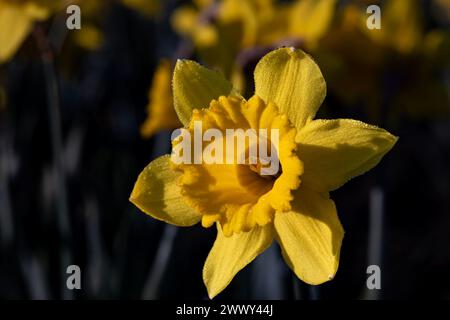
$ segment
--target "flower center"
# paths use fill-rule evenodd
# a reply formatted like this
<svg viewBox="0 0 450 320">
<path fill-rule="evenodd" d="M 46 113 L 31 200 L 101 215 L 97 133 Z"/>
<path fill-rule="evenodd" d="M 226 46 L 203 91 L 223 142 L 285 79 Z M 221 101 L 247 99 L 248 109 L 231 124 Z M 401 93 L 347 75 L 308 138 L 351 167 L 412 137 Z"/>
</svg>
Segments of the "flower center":
<svg viewBox="0 0 450 320">
<path fill-rule="evenodd" d="M 215 161 L 206 161 L 194 163 L 183 163 L 175 160 L 174 152 L 181 140 L 173 143 L 172 161 L 175 169 L 183 172 L 179 181 L 185 201 L 202 214 L 202 225 L 207 228 L 219 222 L 226 237 L 236 233 L 248 231 L 257 225 L 262 226 L 272 222 L 275 212 L 290 211 L 291 191 L 299 187 L 303 167 L 295 152 L 296 148 L 295 138 L 296 130 L 289 122 L 286 116 L 279 113 L 278 109 L 273 103 L 265 104 L 263 100 L 256 96 L 247 101 L 240 98 L 230 96 L 211 101 L 210 108 L 194 111 L 188 130 L 193 136 L 195 127 L 201 122 L 202 130 L 214 129 L 221 133 L 200 146 L 203 154 L 213 154 Z M 255 136 L 246 135 L 243 143 L 236 142 L 234 135 L 230 135 L 232 129 L 241 132 L 255 132 Z M 185 140 L 194 146 L 195 139 Z M 195 151 L 190 151 L 195 159 Z M 227 151 L 234 151 L 231 155 Z M 183 135 L 182 140 L 187 139 Z"/>
</svg>

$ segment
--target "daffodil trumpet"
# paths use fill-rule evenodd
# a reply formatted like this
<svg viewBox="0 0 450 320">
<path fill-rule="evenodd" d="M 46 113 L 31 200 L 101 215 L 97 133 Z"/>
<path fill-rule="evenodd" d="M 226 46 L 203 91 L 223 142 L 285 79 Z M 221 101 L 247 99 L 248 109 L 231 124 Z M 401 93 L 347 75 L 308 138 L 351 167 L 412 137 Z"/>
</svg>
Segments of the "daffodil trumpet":
<svg viewBox="0 0 450 320">
<path fill-rule="evenodd" d="M 203 129 L 217 129 L 225 136 L 227 129 L 277 130 L 279 134 L 277 153 L 281 169 L 269 179 L 259 174 L 257 166 L 251 164 L 225 163 L 174 163 L 168 155 L 158 158 L 150 163 L 139 176 L 130 197 L 130 201 L 147 214 L 157 219 L 179 226 L 191 226 L 200 222 L 203 227 L 217 226 L 217 237 L 204 265 L 203 279 L 211 299 L 226 288 L 235 275 L 275 241 L 280 245 L 283 258 L 297 276 L 308 284 L 316 285 L 333 279 L 338 269 L 340 252 L 344 231 L 338 217 L 335 203 L 329 198 L 329 192 L 338 188 L 350 179 L 373 168 L 394 145 L 398 139 L 383 129 L 350 119 L 323 120 L 314 118 L 326 95 L 326 83 L 318 66 L 313 59 L 302 51 L 291 48 L 281 48 L 268 53 L 258 62 L 254 73 L 255 95 L 246 101 L 219 73 L 188 60 L 178 60 L 173 75 L 173 92 L 175 109 L 184 129 L 193 134 L 196 122 L 201 122 Z M 212 142 L 202 144 L 203 151 Z M 176 139 L 173 143 L 174 150 L 177 145 Z"/>
<path fill-rule="evenodd" d="M 186 164 L 242 164 L 251 165 L 255 172 L 263 176 L 266 175 L 276 176 L 279 170 L 279 158 L 278 154 L 279 136 L 279 130 L 275 128 L 270 130 L 270 136 L 267 129 L 225 129 L 225 136 L 220 129 L 210 128 L 203 132 L 201 121 L 194 121 L 193 137 L 188 129 L 178 129 L 173 132 L 171 137 L 173 145 L 171 160 L 175 165 Z M 206 143 L 205 147 L 202 145 Z"/>
</svg>

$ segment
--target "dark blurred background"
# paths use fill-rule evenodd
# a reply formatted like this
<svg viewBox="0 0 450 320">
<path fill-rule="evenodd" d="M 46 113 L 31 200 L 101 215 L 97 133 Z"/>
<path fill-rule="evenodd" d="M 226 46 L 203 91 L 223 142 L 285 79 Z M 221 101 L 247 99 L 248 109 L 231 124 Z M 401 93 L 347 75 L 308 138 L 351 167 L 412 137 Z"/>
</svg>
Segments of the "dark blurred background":
<svg viewBox="0 0 450 320">
<path fill-rule="evenodd" d="M 217 56 L 192 34 L 180 34 L 180 26 L 174 28 L 174 11 L 187 6 L 196 10 L 202 25 L 217 25 L 221 52 L 230 49 L 232 60 L 238 60 L 239 74 L 229 70 L 226 62 L 219 61 L 228 77 L 240 76 L 246 91 L 252 92 L 250 81 L 255 62 L 271 48 L 287 43 L 303 48 L 317 60 L 327 81 L 328 95 L 319 116 L 329 118 L 353 118 L 381 126 L 400 137 L 398 143 L 374 170 L 349 182 L 333 194 L 345 232 L 339 269 L 334 281 L 314 287 L 301 283 L 283 262 L 278 248 L 274 245 L 241 272 L 218 298 L 273 299 L 367 299 L 450 298 L 450 178 L 449 29 L 450 5 L 448 1 L 414 1 L 420 19 L 399 11 L 404 20 L 384 11 L 385 2 L 373 1 L 382 7 L 382 21 L 394 29 L 385 40 L 373 39 L 358 28 L 348 7 L 359 11 L 366 17 L 367 1 L 336 1 L 325 31 L 319 34 L 282 33 L 269 40 L 258 40 L 231 48 L 221 42 L 223 24 L 216 4 L 205 1 L 148 1 L 143 5 L 136 5 L 131 1 L 108 1 L 104 0 L 84 18 L 81 1 L 82 27 L 91 26 L 93 31 L 86 39 L 65 28 L 65 9 L 53 9 L 48 17 L 34 21 L 16 52 L 0 64 L 0 299 L 142 299 L 173 298 L 208 299 L 201 275 L 203 264 L 215 238 L 215 228 L 176 228 L 148 217 L 130 203 L 128 198 L 138 174 L 152 159 L 170 151 L 170 128 L 162 127 L 149 137 L 142 133 L 142 124 L 151 116 L 152 80 L 161 58 L 190 58 L 211 65 Z M 66 290 L 66 267 L 73 264 L 81 266 L 82 290 Z M 373 291 L 366 289 L 367 267 L 372 264 L 381 266 L 382 289 Z M 3 14 L 9 0 L 0 0 L 0 27 L 6 24 Z M 418 35 L 413 46 L 396 46 L 400 40 Z M 281 25 L 284 19 L 276 10 L 272 22 Z M 300 1 L 274 1 L 287 6 Z M 304 16 L 299 16 L 300 28 L 305 28 Z"/>
</svg>

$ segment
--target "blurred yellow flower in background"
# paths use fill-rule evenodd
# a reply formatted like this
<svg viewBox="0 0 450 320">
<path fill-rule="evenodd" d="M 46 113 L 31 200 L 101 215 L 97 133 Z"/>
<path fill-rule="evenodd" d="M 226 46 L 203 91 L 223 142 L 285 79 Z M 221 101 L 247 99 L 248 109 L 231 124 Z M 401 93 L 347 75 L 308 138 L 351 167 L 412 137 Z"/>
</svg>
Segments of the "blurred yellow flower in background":
<svg viewBox="0 0 450 320">
<path fill-rule="evenodd" d="M 106 8 L 111 4 L 102 0 L 73 0 L 63 1 L 41 0 L 26 0 L 20 1 L 4 0 L 0 0 L 0 63 L 5 62 L 12 58 L 31 31 L 35 22 L 44 21 L 56 14 L 60 14 L 65 15 L 66 8 L 70 5 L 74 4 L 79 6 L 82 14 L 82 24 L 80 30 L 71 30 L 68 34 L 69 38 L 78 46 L 87 50 L 95 50 L 99 48 L 103 42 L 103 34 L 101 30 L 101 21 L 106 12 Z M 58 27 L 60 28 L 66 28 L 65 24 Z"/>
<path fill-rule="evenodd" d="M 297 37 L 302 40 L 308 48 L 312 49 L 317 46 L 318 41 L 327 33 L 335 15 L 336 0 L 298 0 L 293 7 L 290 14 L 289 34 L 293 37 Z"/>
<path fill-rule="evenodd" d="M 269 0 L 230 0 L 214 1 L 206 0 L 179 7 L 173 14 L 171 20 L 174 31 L 192 43 L 194 55 L 207 65 L 223 73 L 239 91 L 244 92 L 251 87 L 250 79 L 242 62 L 247 63 L 270 48 L 285 43 L 294 43 L 315 55 L 322 65 L 332 93 L 346 106 L 359 106 L 373 122 L 378 123 L 404 115 L 415 117 L 433 117 L 448 114 L 449 94 L 437 75 L 448 63 L 450 55 L 449 33 L 441 29 L 426 31 L 419 2 L 415 0 L 395 0 L 382 2 L 382 29 L 369 30 L 366 25 L 368 15 L 365 10 L 370 1 L 358 1 L 338 7 L 336 0 L 299 0 L 288 2 Z M 157 114 L 162 115 L 165 105 L 168 119 L 174 119 L 173 107 L 168 103 L 148 104 L 149 116 L 141 132 L 147 138 L 159 130 L 171 129 L 175 121 L 151 121 L 152 113 L 150 109 L 159 106 Z M 396 79 L 397 74 L 403 74 L 407 69 L 410 77 L 403 79 Z M 392 83 L 386 83 L 387 73 L 391 73 Z M 445 6 L 445 1 L 436 0 L 440 7 Z M 164 124 L 148 126 L 151 122 Z M 169 77 L 168 82 L 164 87 L 169 88 Z"/>
<path fill-rule="evenodd" d="M 336 0 L 298 0 L 291 3 L 286 3 L 270 0 L 223 0 L 215 3 L 206 2 L 202 5 L 210 4 L 210 7 L 198 7 L 184 6 L 175 11 L 172 20 L 174 28 L 179 34 L 191 37 L 197 46 L 213 46 L 218 40 L 217 35 L 231 27 L 235 31 L 233 40 L 238 44 L 240 49 L 251 47 L 257 45 L 269 45 L 288 37 L 296 37 L 313 43 L 322 37 L 327 30 L 333 18 L 336 4 Z M 214 7 L 210 14 L 214 14 L 215 19 L 207 20 L 203 14 L 205 10 Z M 208 36 L 202 34 L 210 34 Z M 208 41 L 200 41 L 206 39 Z"/>
<path fill-rule="evenodd" d="M 363 26 L 363 28 L 371 38 L 380 44 L 393 48 L 399 52 L 407 54 L 418 48 L 420 46 L 423 36 L 423 18 L 421 14 L 420 3 L 416 0 L 392 0 L 390 1 L 386 1 L 382 8 L 382 25 L 381 29 L 373 29 L 371 30 Z"/>
<path fill-rule="evenodd" d="M 201 221 L 204 227 L 217 226 L 218 235 L 203 268 L 203 278 L 211 298 L 220 293 L 230 282 L 236 274 L 276 240 L 281 246 L 284 259 L 299 278 L 310 284 L 319 284 L 332 279 L 338 268 L 341 243 L 344 232 L 338 218 L 335 204 L 329 197 L 329 192 L 340 187 L 348 180 L 373 168 L 398 140 L 385 130 L 354 120 L 345 119 L 327 120 L 313 120 L 326 95 L 326 84 L 316 63 L 303 51 L 290 48 L 283 48 L 271 52 L 261 59 L 255 69 L 255 95 L 247 101 L 218 73 L 205 68 L 192 61 L 182 60 L 177 62 L 173 77 L 174 104 L 180 120 L 187 130 L 193 130 L 194 121 L 200 121 L 205 129 L 214 128 L 223 131 L 227 129 L 278 129 L 280 133 L 279 147 L 275 150 L 281 163 L 281 171 L 271 176 L 261 176 L 259 169 L 246 164 L 174 164 L 169 156 L 163 156 L 150 163 L 139 176 L 129 200 L 146 213 L 157 219 L 180 226 L 191 226 Z M 174 140 L 174 148 L 181 140 Z M 238 154 L 246 150 L 237 150 Z"/>
<path fill-rule="evenodd" d="M 211 67 L 219 70 L 233 83 L 234 87 L 243 92 L 246 87 L 247 80 L 241 66 L 237 62 L 237 55 L 247 49 L 251 50 L 259 46 L 271 46 L 286 39 L 297 39 L 309 47 L 314 47 L 328 29 L 333 18 L 336 2 L 335 0 L 298 0 L 289 4 L 271 0 L 228 0 L 218 1 L 204 0 L 202 1 L 193 1 L 193 5 L 186 5 L 179 8 L 174 12 L 171 19 L 174 30 L 180 35 L 192 41 L 195 51 L 203 62 Z M 144 137 L 149 137 L 159 130 L 171 129 L 174 121 L 163 122 L 157 125 L 160 121 L 151 121 L 152 113 L 151 109 L 157 108 L 159 116 L 163 114 L 163 105 L 167 107 L 167 119 L 172 119 L 173 113 L 168 103 L 150 104 L 148 105 L 149 117 L 142 128 L 141 133 Z M 158 77 L 159 83 L 163 77 Z M 171 84 L 168 79 L 167 87 Z"/>
<path fill-rule="evenodd" d="M 213 6 L 215 1 L 193 1 L 193 5 L 185 5 L 178 8 L 173 12 L 171 19 L 171 23 L 174 30 L 181 35 L 189 38 L 194 41 L 197 45 L 209 45 L 217 40 L 215 30 L 209 25 L 207 19 L 202 19 L 202 14 L 204 10 Z"/>
<path fill-rule="evenodd" d="M 103 42 L 103 33 L 101 29 L 101 25 L 102 19 L 105 14 L 109 4 L 103 0 L 78 0 L 75 4 L 79 5 L 82 15 L 82 26 L 80 30 L 74 30 L 70 33 L 73 34 L 75 43 L 82 48 L 90 51 L 99 49 Z"/>
<path fill-rule="evenodd" d="M 327 31 L 333 19 L 336 4 L 336 0 L 298 0 L 291 3 L 286 3 L 270 0 L 224 0 L 216 2 L 206 1 L 196 7 L 190 6 L 184 6 L 176 10 L 172 18 L 172 24 L 175 31 L 181 35 L 191 39 L 201 59 L 211 66 L 222 70 L 226 77 L 230 78 L 235 67 L 237 55 L 244 50 L 262 46 L 275 46 L 280 42 L 295 39 L 303 43 L 308 47 L 314 47 L 318 41 Z"/>
<path fill-rule="evenodd" d="M 368 15 L 365 11 L 366 6 L 347 5 L 339 12 L 336 22 L 320 42 L 314 52 L 324 69 L 325 76 L 329 82 L 332 93 L 342 101 L 344 105 L 351 106 L 359 105 L 363 107 L 372 121 L 379 123 L 382 116 L 394 120 L 405 115 L 412 117 L 435 117 L 449 113 L 449 97 L 438 76 L 449 63 L 449 32 L 439 29 L 429 31 L 425 29 L 419 2 L 415 0 L 394 0 L 384 2 L 382 9 L 381 29 L 367 29 L 366 22 Z"/>
<path fill-rule="evenodd" d="M 88 50 L 98 50 L 103 42 L 103 35 L 100 29 L 94 24 L 88 23 L 90 24 L 85 24 L 81 30 L 75 32 L 75 42 L 82 48 Z"/>
<path fill-rule="evenodd" d="M 27 0 L 20 1 L 6 0 L 0 0 L 0 63 L 6 62 L 13 57 L 31 31 L 35 21 L 41 21 L 48 18 L 54 5 L 51 4 L 51 1 Z"/>
<path fill-rule="evenodd" d="M 334 25 L 324 37 L 314 52 L 323 69 L 331 91 L 342 101 L 347 105 L 351 105 L 363 101 L 370 110 L 376 110 L 381 104 L 381 99 L 380 74 L 384 71 L 383 67 L 385 63 L 385 51 L 370 38 L 366 31 L 366 15 L 358 6 L 352 5 L 348 5 L 340 11 Z M 377 116 L 373 116 L 372 119 L 377 118 Z"/>
<path fill-rule="evenodd" d="M 180 122 L 173 106 L 173 102 L 171 82 L 173 68 L 171 62 L 167 59 L 163 59 L 159 63 L 154 75 L 151 87 L 149 91 L 149 100 L 147 108 L 148 117 L 140 128 L 141 134 L 145 139 L 150 137 L 159 131 L 164 130 L 168 130 L 177 128 L 181 126 Z"/>
</svg>

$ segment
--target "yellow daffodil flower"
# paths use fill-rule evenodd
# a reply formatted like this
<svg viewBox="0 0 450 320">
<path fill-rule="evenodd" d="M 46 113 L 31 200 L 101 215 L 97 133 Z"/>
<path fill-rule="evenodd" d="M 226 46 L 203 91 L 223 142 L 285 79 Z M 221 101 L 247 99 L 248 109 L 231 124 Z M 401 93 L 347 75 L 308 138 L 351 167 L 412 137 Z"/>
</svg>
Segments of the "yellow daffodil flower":
<svg viewBox="0 0 450 320">
<path fill-rule="evenodd" d="M 262 58 L 255 69 L 255 95 L 247 101 L 241 97 L 219 73 L 209 70 L 192 61 L 184 60 L 176 63 L 173 79 L 173 87 L 175 107 L 180 120 L 189 132 L 199 120 L 204 128 L 215 128 L 222 132 L 228 128 L 279 129 L 279 146 L 277 152 L 282 169 L 276 175 L 262 176 L 257 166 L 233 164 L 175 164 L 169 156 L 163 156 L 150 163 L 140 174 L 129 200 L 143 211 L 156 219 L 180 226 L 191 226 L 201 221 L 203 227 L 217 226 L 217 238 L 204 265 L 203 278 L 211 299 L 227 286 L 236 274 L 275 241 L 279 242 L 285 260 L 299 278 L 310 284 L 316 285 L 332 279 L 336 274 L 344 231 L 339 221 L 335 205 L 328 193 L 338 188 L 351 178 L 361 174 L 374 167 L 393 146 L 398 139 L 385 130 L 354 120 L 345 119 L 327 120 L 313 120 L 326 95 L 326 83 L 317 64 L 303 51 L 290 48 L 283 48 L 271 52 Z M 174 147 L 180 142 L 175 138 Z"/>
<path fill-rule="evenodd" d="M 160 62 L 155 72 L 149 94 L 149 102 L 147 106 L 148 117 L 141 127 L 141 134 L 145 139 L 150 137 L 159 131 L 164 130 L 169 130 L 177 128 L 181 126 L 180 122 L 173 106 L 172 90 L 171 85 L 172 65 L 169 60 L 163 59 Z"/>
<path fill-rule="evenodd" d="M 0 63 L 3 63 L 11 59 L 14 55 L 32 30 L 34 22 L 44 20 L 49 17 L 51 5 L 49 1 L 27 0 L 18 1 L 16 0 L 0 0 Z"/>
</svg>

